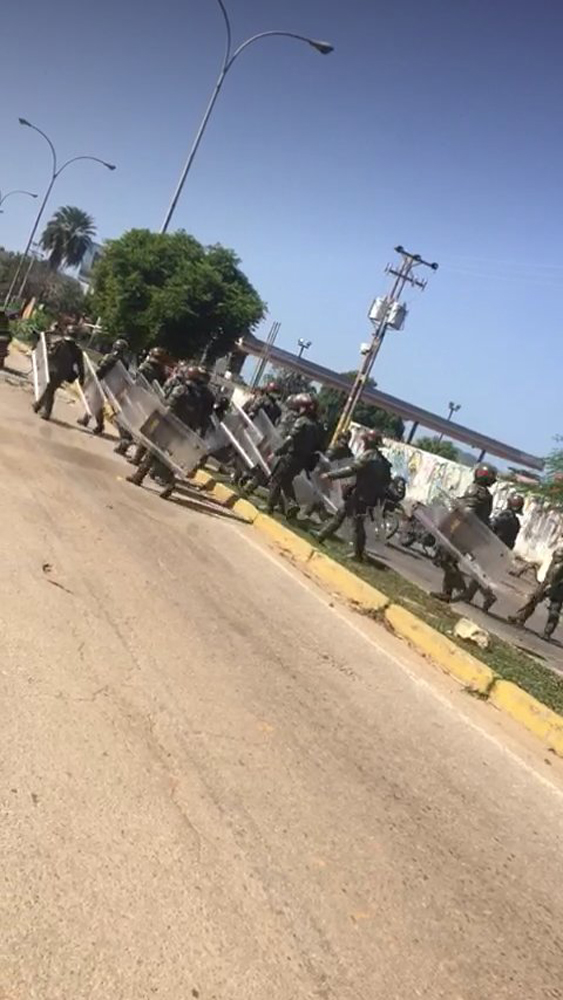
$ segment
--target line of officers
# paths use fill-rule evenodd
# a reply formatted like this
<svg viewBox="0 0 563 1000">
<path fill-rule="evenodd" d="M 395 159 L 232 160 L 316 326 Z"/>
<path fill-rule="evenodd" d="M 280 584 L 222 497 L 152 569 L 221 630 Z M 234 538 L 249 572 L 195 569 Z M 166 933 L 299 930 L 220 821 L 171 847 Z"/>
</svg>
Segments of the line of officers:
<svg viewBox="0 0 563 1000">
<path fill-rule="evenodd" d="M 341 435 L 326 451 L 326 429 L 320 420 L 316 396 L 303 392 L 289 398 L 281 410 L 276 383 L 271 382 L 257 390 L 244 407 L 251 420 L 262 410 L 280 433 L 281 443 L 270 457 L 267 509 L 270 514 L 280 507 L 289 521 L 295 519 L 299 511 L 294 482 L 301 473 L 319 472 L 320 481 L 346 480 L 341 507 L 314 535 L 321 544 L 336 533 L 348 519 L 353 529 L 353 558 L 361 562 L 365 558 L 366 540 L 365 521 L 375 508 L 398 505 L 405 495 L 406 480 L 392 475 L 391 465 L 381 451 L 382 435 L 376 430 L 367 429 L 363 436 L 363 451 L 355 458 L 350 448 L 350 434 Z M 150 383 L 160 384 L 168 410 L 203 438 L 211 427 L 214 414 L 220 421 L 230 406 L 229 397 L 212 389 L 208 369 L 180 361 L 170 373 L 171 360 L 164 348 L 152 347 L 136 371 Z M 518 493 L 509 497 L 506 508 L 492 517 L 493 498 L 491 488 L 497 480 L 496 469 L 484 462 L 475 468 L 473 482 L 457 503 L 472 512 L 512 550 L 520 529 L 519 516 L 525 501 Z M 84 383 L 83 357 L 73 328 L 68 328 L 64 337 L 49 350 L 50 381 L 41 399 L 33 406 L 46 420 L 50 417 L 56 392 L 63 381 Z M 544 636 L 548 641 L 557 627 L 563 606 L 563 548 L 557 548 L 543 583 L 537 585 L 525 604 L 508 621 L 522 627 L 542 601 L 549 602 Z M 485 590 L 473 579 L 466 581 L 454 556 L 439 548 L 434 562 L 443 570 L 442 589 L 432 595 L 447 603 L 462 600 L 470 603 L 481 590 L 484 610 L 488 611 L 497 599 L 491 591 Z M 140 445 L 130 459 L 137 467 L 127 480 L 140 487 L 148 473 L 163 484 L 162 498 L 169 498 L 177 484 L 171 470 Z M 217 459 L 234 467 L 233 479 L 249 494 L 262 479 L 261 469 L 248 473 L 241 468 L 235 452 L 216 454 Z M 98 379 L 104 379 L 119 361 L 127 368 L 129 344 L 121 337 L 99 363 L 96 372 Z M 126 457 L 133 441 L 123 428 L 115 451 Z M 104 432 L 103 410 L 95 416 L 94 435 Z M 330 463 L 345 460 L 345 464 L 331 470 Z M 86 426 L 90 418 L 84 416 L 79 422 Z"/>
</svg>

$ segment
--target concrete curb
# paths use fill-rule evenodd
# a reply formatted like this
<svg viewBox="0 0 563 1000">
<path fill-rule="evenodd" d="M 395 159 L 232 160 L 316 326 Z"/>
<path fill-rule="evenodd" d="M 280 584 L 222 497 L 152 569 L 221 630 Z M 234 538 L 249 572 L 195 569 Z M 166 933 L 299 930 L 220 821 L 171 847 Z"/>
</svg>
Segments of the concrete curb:
<svg viewBox="0 0 563 1000">
<path fill-rule="evenodd" d="M 319 552 L 304 539 L 272 518 L 262 513 L 249 501 L 238 497 L 236 493 L 215 480 L 210 474 L 200 469 L 191 480 L 210 493 L 220 503 L 230 506 L 256 528 L 284 554 L 332 593 L 337 594 L 363 613 L 380 615 L 393 632 L 470 691 L 480 695 L 497 709 L 510 717 L 538 739 L 558 756 L 563 757 L 563 717 L 548 708 L 515 684 L 504 680 L 486 665 L 403 607 L 391 603 L 388 597 L 324 554 Z"/>
</svg>

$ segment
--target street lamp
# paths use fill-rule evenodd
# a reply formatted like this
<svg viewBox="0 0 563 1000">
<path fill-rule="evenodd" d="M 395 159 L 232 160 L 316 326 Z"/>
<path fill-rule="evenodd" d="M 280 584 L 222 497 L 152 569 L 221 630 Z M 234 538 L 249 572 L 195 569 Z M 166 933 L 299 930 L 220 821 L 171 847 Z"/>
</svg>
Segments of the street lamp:
<svg viewBox="0 0 563 1000">
<path fill-rule="evenodd" d="M 0 194 L 0 213 L 3 213 L 2 205 L 8 198 L 14 195 L 23 195 L 28 196 L 35 199 L 38 195 L 29 191 L 21 189 L 17 189 L 6 193 L 5 195 Z"/>
<path fill-rule="evenodd" d="M 160 231 L 166 234 L 186 180 L 213 109 L 222 87 L 226 76 L 235 61 L 244 50 L 254 43 L 264 38 L 277 36 L 295 39 L 309 45 L 324 56 L 333 52 L 333 46 L 326 42 L 317 40 L 291 32 L 278 30 L 262 32 L 251 37 L 242 43 L 232 53 L 232 37 L 230 20 L 226 9 L 223 0 L 217 0 L 224 19 L 226 30 L 226 45 L 224 57 L 216 83 L 209 102 L 197 132 Z"/>
<path fill-rule="evenodd" d="M 57 156 L 55 148 L 49 137 L 39 128 L 23 118 L 19 118 L 19 124 L 28 127 L 40 134 L 49 145 L 52 157 L 52 171 L 50 180 L 29 236 L 25 250 L 21 257 L 6 296 L 4 306 L 8 303 L 13 293 L 24 262 L 28 255 L 46 205 L 55 182 L 61 173 L 71 164 L 80 160 L 87 160 L 99 163 L 111 171 L 116 170 L 115 166 L 97 157 L 81 155 L 70 158 L 60 166 L 57 165 Z M 18 292 L 18 297 L 22 295 L 25 284 L 25 277 Z"/>
<path fill-rule="evenodd" d="M 301 338 L 299 338 L 297 343 L 299 347 L 298 358 L 301 358 L 304 352 L 309 349 L 312 345 L 312 341 L 307 341 Z"/>
<path fill-rule="evenodd" d="M 461 404 L 456 403 L 451 400 L 448 405 L 448 414 L 447 419 L 449 423 L 451 421 L 454 414 L 461 409 Z M 443 433 L 439 435 L 438 441 L 441 441 L 445 435 Z"/>
</svg>

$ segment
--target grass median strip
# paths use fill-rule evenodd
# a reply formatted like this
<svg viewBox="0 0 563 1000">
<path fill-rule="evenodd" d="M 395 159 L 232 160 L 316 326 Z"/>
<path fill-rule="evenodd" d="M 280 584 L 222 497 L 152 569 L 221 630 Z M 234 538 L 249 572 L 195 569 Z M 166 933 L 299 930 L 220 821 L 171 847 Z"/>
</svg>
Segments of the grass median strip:
<svg viewBox="0 0 563 1000">
<path fill-rule="evenodd" d="M 484 664 L 503 680 L 512 682 L 557 713 L 563 714 L 563 678 L 549 668 L 515 647 L 490 633 L 489 645 L 485 650 L 465 642 L 453 634 L 455 625 L 460 617 L 449 607 L 440 603 L 419 587 L 407 580 L 394 570 L 374 560 L 359 564 L 348 559 L 349 546 L 337 539 L 330 539 L 321 547 L 303 524 L 298 522 L 288 522 L 281 515 L 275 514 L 273 518 L 313 548 L 313 552 L 324 554 L 376 590 L 392 604 L 401 606 L 446 637 L 459 648 Z M 260 495 L 250 498 L 259 510 L 264 508 L 263 502 Z M 374 615 L 381 616 L 374 608 Z"/>
</svg>

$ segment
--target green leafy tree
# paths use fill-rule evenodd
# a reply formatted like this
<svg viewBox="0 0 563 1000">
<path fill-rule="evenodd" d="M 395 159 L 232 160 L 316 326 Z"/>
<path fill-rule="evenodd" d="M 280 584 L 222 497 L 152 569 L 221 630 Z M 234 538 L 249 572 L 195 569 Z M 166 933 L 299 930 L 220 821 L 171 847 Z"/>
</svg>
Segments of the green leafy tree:
<svg viewBox="0 0 563 1000">
<path fill-rule="evenodd" d="M 313 385 L 307 377 L 298 372 L 280 368 L 274 368 L 267 376 L 265 381 L 275 381 L 279 387 L 279 394 L 281 399 L 285 400 L 290 396 L 300 393 L 314 393 Z"/>
<path fill-rule="evenodd" d="M 401 440 L 404 433 L 404 424 L 401 418 L 378 407 L 360 400 L 354 412 L 353 420 L 363 426 L 379 430 L 385 436 Z M 332 436 L 348 394 L 333 388 L 323 387 L 319 394 L 319 408 L 323 419 L 327 427 L 329 435 Z M 353 382 L 356 372 L 344 372 L 342 376 Z M 376 387 L 373 379 L 368 379 L 367 385 L 371 388 Z"/>
<path fill-rule="evenodd" d="M 25 296 L 26 300 L 34 298 L 53 316 L 63 313 L 68 314 L 82 313 L 84 309 L 84 293 L 80 282 L 71 276 L 53 272 L 50 268 L 48 262 L 36 260 L 32 265 L 27 278 L 25 290 Z M 4 299 L 18 264 L 19 255 L 2 250 L 0 250 L 0 301 Z"/>
<path fill-rule="evenodd" d="M 204 351 L 208 362 L 229 352 L 240 337 L 253 329 L 263 317 L 266 307 L 240 267 L 240 261 L 233 251 L 218 245 L 205 247 L 184 231 L 162 234 L 137 229 L 128 231 L 119 238 L 106 244 L 100 260 L 94 265 L 89 310 L 102 318 L 103 327 L 113 335 L 125 335 L 136 350 L 157 343 L 163 345 L 176 357 L 183 358 L 199 355 Z"/>
<path fill-rule="evenodd" d="M 453 461 L 457 461 L 459 457 L 459 451 L 452 442 L 441 440 L 437 437 L 427 437 L 418 438 L 414 443 L 416 447 Z"/>
<path fill-rule="evenodd" d="M 555 507 L 563 508 L 563 446 L 563 436 L 557 435 L 554 439 L 558 446 L 552 450 L 546 459 L 545 466 L 545 475 L 543 480 L 537 484 L 527 486 L 519 483 L 518 488 L 526 491 L 547 501 Z"/>
<path fill-rule="evenodd" d="M 94 221 L 90 215 L 75 206 L 65 206 L 57 210 L 46 226 L 40 240 L 41 247 L 47 252 L 49 264 L 52 271 L 59 271 L 62 265 L 70 267 L 78 267 L 93 243 L 96 232 Z"/>
</svg>

